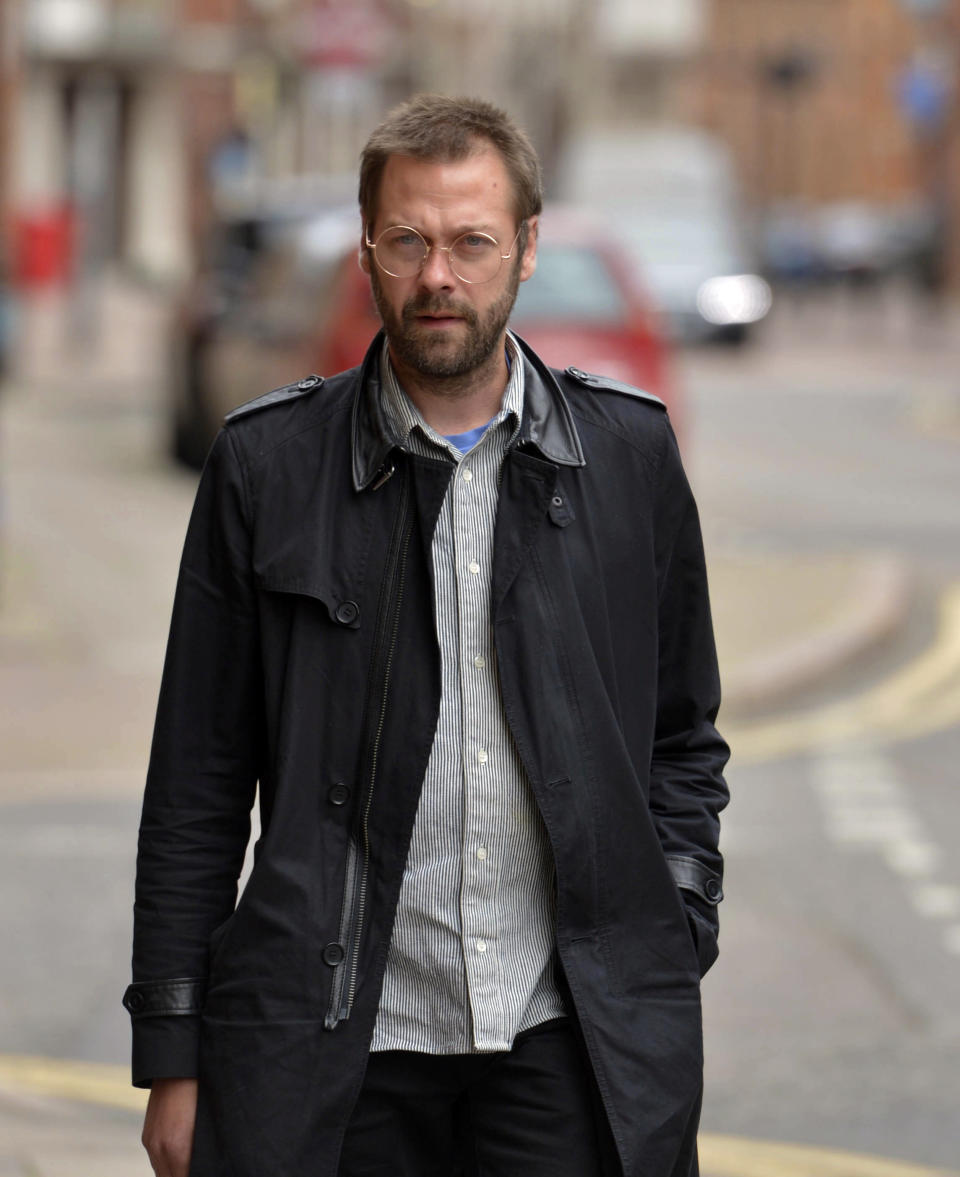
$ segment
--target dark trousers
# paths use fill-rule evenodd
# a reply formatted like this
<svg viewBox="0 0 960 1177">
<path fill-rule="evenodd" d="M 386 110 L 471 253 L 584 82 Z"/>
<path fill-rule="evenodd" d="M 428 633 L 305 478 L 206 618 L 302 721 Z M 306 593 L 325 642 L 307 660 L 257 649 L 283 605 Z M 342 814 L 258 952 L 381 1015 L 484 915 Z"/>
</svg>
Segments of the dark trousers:
<svg viewBox="0 0 960 1177">
<path fill-rule="evenodd" d="M 431 1055 L 404 1051 L 372 1052 L 362 1091 L 346 1132 L 338 1177 L 617 1177 L 621 1172 L 607 1122 L 576 1027 L 565 1019 L 552 1021 L 518 1035 L 510 1052 L 467 1055 Z"/>
</svg>

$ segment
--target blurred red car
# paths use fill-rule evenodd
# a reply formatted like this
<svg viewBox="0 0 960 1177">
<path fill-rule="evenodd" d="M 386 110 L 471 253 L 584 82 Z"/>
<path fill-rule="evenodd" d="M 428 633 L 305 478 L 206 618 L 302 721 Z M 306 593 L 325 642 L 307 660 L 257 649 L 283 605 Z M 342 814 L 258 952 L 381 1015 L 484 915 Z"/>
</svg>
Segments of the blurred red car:
<svg viewBox="0 0 960 1177">
<path fill-rule="evenodd" d="M 183 333 L 175 350 L 180 359 L 179 387 L 191 393 L 173 396 L 175 434 L 192 439 L 190 447 L 178 446 L 178 455 L 194 462 L 205 451 L 226 411 L 262 392 L 300 378 L 309 371 L 327 375 L 359 365 L 380 325 L 367 278 L 357 264 L 360 224 L 328 217 L 298 233 L 277 233 L 275 246 L 263 249 L 250 268 L 250 276 L 218 317 Z M 569 210 L 549 207 L 541 220 L 537 271 L 520 289 L 510 324 L 551 367 L 573 366 L 640 387 L 666 401 L 677 433 L 682 431 L 683 407 L 669 372 L 669 355 L 648 301 L 622 255 L 598 225 Z M 312 251 L 309 243 L 320 238 L 323 248 Z M 182 367 L 184 355 L 190 357 L 189 372 Z"/>
</svg>

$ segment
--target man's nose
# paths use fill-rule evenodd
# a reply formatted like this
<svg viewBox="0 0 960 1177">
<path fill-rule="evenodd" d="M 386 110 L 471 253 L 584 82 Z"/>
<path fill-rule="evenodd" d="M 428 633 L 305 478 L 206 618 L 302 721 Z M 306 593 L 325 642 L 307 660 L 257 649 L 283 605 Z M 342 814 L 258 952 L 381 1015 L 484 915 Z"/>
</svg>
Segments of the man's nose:
<svg viewBox="0 0 960 1177">
<path fill-rule="evenodd" d="M 420 283 L 429 289 L 436 290 L 452 288 L 457 283 L 457 278 L 451 267 L 449 251 L 435 245 L 430 248 L 419 275 Z"/>
</svg>

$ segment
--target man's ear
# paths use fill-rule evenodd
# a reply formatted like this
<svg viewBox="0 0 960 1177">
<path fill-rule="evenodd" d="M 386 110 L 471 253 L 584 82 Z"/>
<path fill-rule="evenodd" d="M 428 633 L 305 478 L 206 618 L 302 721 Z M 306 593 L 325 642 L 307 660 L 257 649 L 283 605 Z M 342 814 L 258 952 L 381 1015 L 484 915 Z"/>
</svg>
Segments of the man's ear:
<svg viewBox="0 0 960 1177">
<path fill-rule="evenodd" d="M 539 217 L 534 216 L 527 219 L 527 238 L 520 266 L 520 280 L 525 281 L 533 275 L 536 269 L 536 259 L 539 223 Z"/>
<path fill-rule="evenodd" d="M 370 253 L 369 249 L 366 245 L 366 236 L 365 229 L 361 239 L 358 255 L 358 263 L 361 270 L 368 275 L 370 274 Z"/>
</svg>

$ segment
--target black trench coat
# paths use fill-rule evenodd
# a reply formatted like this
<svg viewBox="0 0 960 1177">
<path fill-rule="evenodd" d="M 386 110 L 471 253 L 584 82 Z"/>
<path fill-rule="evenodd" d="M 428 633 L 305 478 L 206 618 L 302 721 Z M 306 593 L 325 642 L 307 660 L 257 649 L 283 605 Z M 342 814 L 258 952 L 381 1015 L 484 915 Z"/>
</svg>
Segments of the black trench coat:
<svg viewBox="0 0 960 1177">
<path fill-rule="evenodd" d="M 361 1085 L 410 834 L 438 713 L 440 672 L 431 593 L 430 539 L 453 465 L 403 452 L 390 438 L 378 404 L 379 337 L 359 370 L 278 390 L 232 413 L 211 450 L 198 490 L 179 577 L 142 815 L 135 910 L 134 979 L 124 998 L 134 1026 L 134 1080 L 199 1075 L 201 1085 L 191 1177 L 334 1177 L 344 1128 Z M 728 797 L 721 773 L 728 751 L 714 728 L 719 689 L 698 520 L 666 414 L 653 398 L 574 369 L 553 373 L 527 348 L 525 410 L 519 438 L 504 461 L 495 538 L 491 616 L 505 712 L 549 835 L 556 867 L 556 948 L 627 1177 L 688 1177 L 695 1172 L 702 1061 L 699 979 L 716 955 L 715 905 L 721 896 L 718 815 Z M 234 910 L 257 781 L 262 823 L 252 875 Z"/>
</svg>

